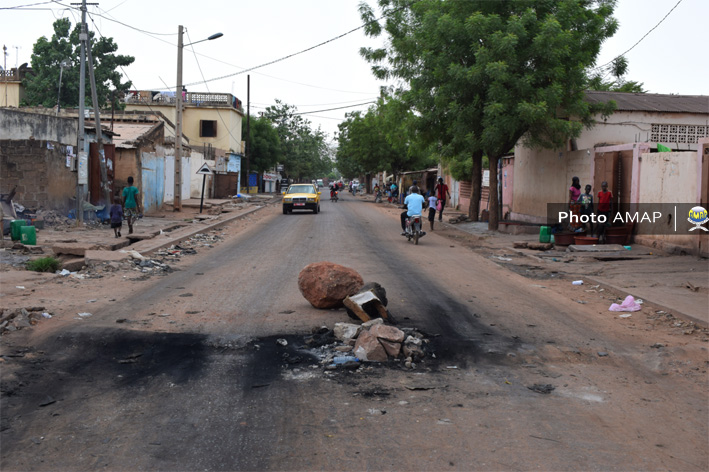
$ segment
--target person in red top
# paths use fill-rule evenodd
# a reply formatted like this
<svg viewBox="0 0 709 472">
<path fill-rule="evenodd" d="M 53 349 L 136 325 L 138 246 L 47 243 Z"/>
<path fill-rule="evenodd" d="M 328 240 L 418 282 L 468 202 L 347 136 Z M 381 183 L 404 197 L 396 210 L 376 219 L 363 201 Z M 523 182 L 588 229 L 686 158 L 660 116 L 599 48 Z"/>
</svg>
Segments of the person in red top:
<svg viewBox="0 0 709 472">
<path fill-rule="evenodd" d="M 439 176 L 438 182 L 434 189 L 437 199 L 440 204 L 439 217 L 439 222 L 443 221 L 442 220 L 442 214 L 446 204 L 446 194 L 450 198 L 449 188 L 444 182 L 443 178 Z"/>
<path fill-rule="evenodd" d="M 601 236 L 605 237 L 605 228 L 611 226 L 612 197 L 613 198 L 612 192 L 608 191 L 608 183 L 604 180 L 602 183 L 602 191 L 598 192 L 597 207 L 598 216 L 604 215 L 606 219 L 605 223 L 597 222 L 599 223 L 597 227 L 599 239 Z"/>
</svg>

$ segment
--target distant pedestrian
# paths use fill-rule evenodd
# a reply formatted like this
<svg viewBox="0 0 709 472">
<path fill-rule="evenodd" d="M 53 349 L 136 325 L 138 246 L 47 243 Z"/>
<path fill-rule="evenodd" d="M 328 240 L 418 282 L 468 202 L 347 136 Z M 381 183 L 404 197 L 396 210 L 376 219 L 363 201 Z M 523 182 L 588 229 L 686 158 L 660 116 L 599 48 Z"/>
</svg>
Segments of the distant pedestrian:
<svg viewBox="0 0 709 472">
<path fill-rule="evenodd" d="M 572 179 L 572 183 L 568 190 L 569 194 L 569 209 L 571 214 L 575 217 L 574 219 L 575 221 L 569 224 L 571 230 L 576 231 L 583 226 L 578 220 L 580 216 L 581 212 L 581 206 L 579 203 L 579 199 L 581 194 L 581 190 L 580 181 L 578 177 L 574 176 Z"/>
<path fill-rule="evenodd" d="M 135 221 L 141 213 L 139 194 L 139 190 L 134 186 L 133 187 L 134 180 L 132 176 L 127 178 L 128 187 L 125 187 L 122 194 L 123 200 L 124 214 L 125 214 L 129 230 L 129 234 L 133 234 L 133 225 Z"/>
<path fill-rule="evenodd" d="M 585 187 L 585 193 L 581 194 L 579 198 L 578 202 L 580 206 L 580 212 L 581 216 L 587 216 L 589 229 L 591 234 L 593 233 L 593 228 L 592 215 L 594 210 L 592 190 L 592 186 L 588 183 Z"/>
<path fill-rule="evenodd" d="M 428 196 L 428 218 L 430 226 L 430 230 L 433 231 L 434 227 L 435 216 L 437 209 L 437 204 L 438 198 L 434 195 Z"/>
<path fill-rule="evenodd" d="M 608 189 L 608 183 L 604 180 L 602 183 L 602 190 L 598 192 L 597 207 L 597 219 L 598 223 L 596 231 L 600 241 L 602 238 L 605 242 L 605 228 L 610 226 L 611 224 L 612 203 L 613 195 Z M 605 217 L 605 223 L 601 223 L 601 216 Z"/>
<path fill-rule="evenodd" d="M 448 186 L 444 182 L 443 178 L 439 176 L 438 181 L 434 189 L 434 192 L 438 200 L 437 204 L 440 208 L 439 213 L 439 222 L 443 221 L 442 220 L 442 214 L 445 207 L 447 201 L 446 197 L 451 198 Z"/>
<path fill-rule="evenodd" d="M 121 205 L 121 201 L 120 192 L 115 192 L 113 203 L 110 209 L 110 227 L 114 230 L 114 234 L 116 238 L 121 237 L 121 232 L 123 216 L 123 209 Z"/>
</svg>

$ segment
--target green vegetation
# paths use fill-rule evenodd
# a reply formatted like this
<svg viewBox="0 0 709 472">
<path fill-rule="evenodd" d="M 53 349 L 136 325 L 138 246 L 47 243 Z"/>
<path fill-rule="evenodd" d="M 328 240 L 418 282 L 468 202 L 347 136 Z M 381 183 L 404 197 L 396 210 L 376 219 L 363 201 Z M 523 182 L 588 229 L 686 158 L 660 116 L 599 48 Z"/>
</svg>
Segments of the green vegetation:
<svg viewBox="0 0 709 472">
<path fill-rule="evenodd" d="M 57 259 L 53 257 L 45 257 L 37 259 L 26 262 L 26 268 L 31 271 L 42 272 L 55 272 L 61 268 L 61 262 Z"/>
<path fill-rule="evenodd" d="M 278 133 L 269 119 L 265 117 L 257 117 L 251 116 L 249 125 L 251 137 L 250 139 L 251 147 L 249 151 L 250 163 L 250 170 L 255 170 L 260 173 L 268 171 L 276 165 L 282 156 L 282 150 L 281 141 Z M 247 138 L 246 129 L 247 125 L 247 121 L 245 117 L 242 121 L 242 136 L 245 141 Z"/>
<path fill-rule="evenodd" d="M 23 84 L 26 92 L 22 105 L 52 107 L 56 106 L 61 64 L 65 59 L 69 59 L 69 66 L 62 69 L 60 107 L 79 107 L 80 57 L 79 24 L 71 31 L 71 22 L 67 17 L 55 21 L 53 25 L 54 33 L 49 41 L 45 36 L 38 39 L 33 48 L 31 59 L 32 74 L 25 79 Z M 120 68 L 134 63 L 135 57 L 115 54 L 117 47 L 112 38 L 95 38 L 93 33 L 89 31 L 89 35 L 94 64 L 94 68 L 99 106 L 106 106 L 113 99 L 118 107 L 117 98 L 122 97 L 122 92 L 132 87 L 130 82 L 121 82 L 122 75 L 118 72 Z M 91 107 L 91 94 L 86 92 L 86 105 Z M 114 89 L 120 93 L 114 95 Z"/>
<path fill-rule="evenodd" d="M 329 149 L 325 141 L 326 135 L 320 128 L 312 129 L 310 121 L 298 114 L 295 106 L 285 104 L 276 99 L 276 105 L 268 107 L 262 116 L 273 124 L 280 140 L 281 148 L 281 154 L 278 162 L 284 165 L 284 173 L 286 177 L 301 181 L 307 181 L 320 178 L 332 171 L 333 163 L 329 156 Z"/>
<path fill-rule="evenodd" d="M 477 217 L 483 156 L 489 158 L 490 188 L 497 188 L 497 168 L 500 157 L 509 152 L 520 140 L 528 146 L 558 148 L 592 124 L 592 116 L 596 113 L 607 114 L 613 111 L 613 105 L 592 106 L 583 99 L 588 83 L 588 71 L 594 66 L 602 43 L 616 32 L 617 22 L 612 16 L 615 6 L 615 0 L 512 0 L 500 1 L 478 0 L 455 1 L 437 0 L 377 0 L 386 21 L 374 21 L 378 15 L 371 6 L 361 3 L 360 12 L 368 35 L 376 37 L 386 34 L 386 48 L 361 48 L 361 55 L 371 63 L 374 75 L 383 79 L 396 79 L 402 84 L 393 94 L 414 112 L 418 140 L 437 150 L 450 167 L 461 174 L 471 168 L 474 192 L 469 211 L 472 217 Z M 497 192 L 491 192 L 489 228 L 497 229 L 499 215 Z"/>
<path fill-rule="evenodd" d="M 418 142 L 418 137 L 414 125 L 415 117 L 402 101 L 392 97 L 384 96 L 364 114 L 359 111 L 348 113 L 345 121 L 339 125 L 338 148 L 336 155 L 337 169 L 345 176 L 350 178 L 381 171 L 397 174 L 405 170 L 420 169 L 436 164 L 436 160 L 431 153 L 427 151 L 425 146 Z"/>
</svg>

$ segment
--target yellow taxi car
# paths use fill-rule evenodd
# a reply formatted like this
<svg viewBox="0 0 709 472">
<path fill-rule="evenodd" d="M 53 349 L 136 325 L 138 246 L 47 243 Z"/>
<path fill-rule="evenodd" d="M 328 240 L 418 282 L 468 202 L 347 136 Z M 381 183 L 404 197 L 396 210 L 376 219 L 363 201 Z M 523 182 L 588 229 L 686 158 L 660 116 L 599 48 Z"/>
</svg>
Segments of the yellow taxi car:
<svg viewBox="0 0 709 472">
<path fill-rule="evenodd" d="M 283 203 L 283 214 L 291 213 L 294 210 L 312 210 L 316 215 L 320 210 L 320 198 L 321 192 L 318 191 L 315 185 L 311 184 L 291 184 L 283 194 L 282 205 Z"/>
</svg>

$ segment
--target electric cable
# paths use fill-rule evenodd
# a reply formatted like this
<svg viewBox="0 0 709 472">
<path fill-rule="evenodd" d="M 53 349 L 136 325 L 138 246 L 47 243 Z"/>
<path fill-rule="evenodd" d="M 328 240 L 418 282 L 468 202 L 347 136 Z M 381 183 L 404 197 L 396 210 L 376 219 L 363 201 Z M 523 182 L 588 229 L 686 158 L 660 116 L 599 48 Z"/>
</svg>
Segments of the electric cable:
<svg viewBox="0 0 709 472">
<path fill-rule="evenodd" d="M 684 0 L 679 0 L 670 11 L 652 28 L 636 42 L 636 43 L 623 53 L 617 56 L 613 59 L 605 64 L 599 66 L 592 69 L 593 70 L 601 69 L 613 63 L 617 59 L 623 56 L 629 52 L 633 49 L 639 44 L 667 18 L 679 5 Z"/>
</svg>

